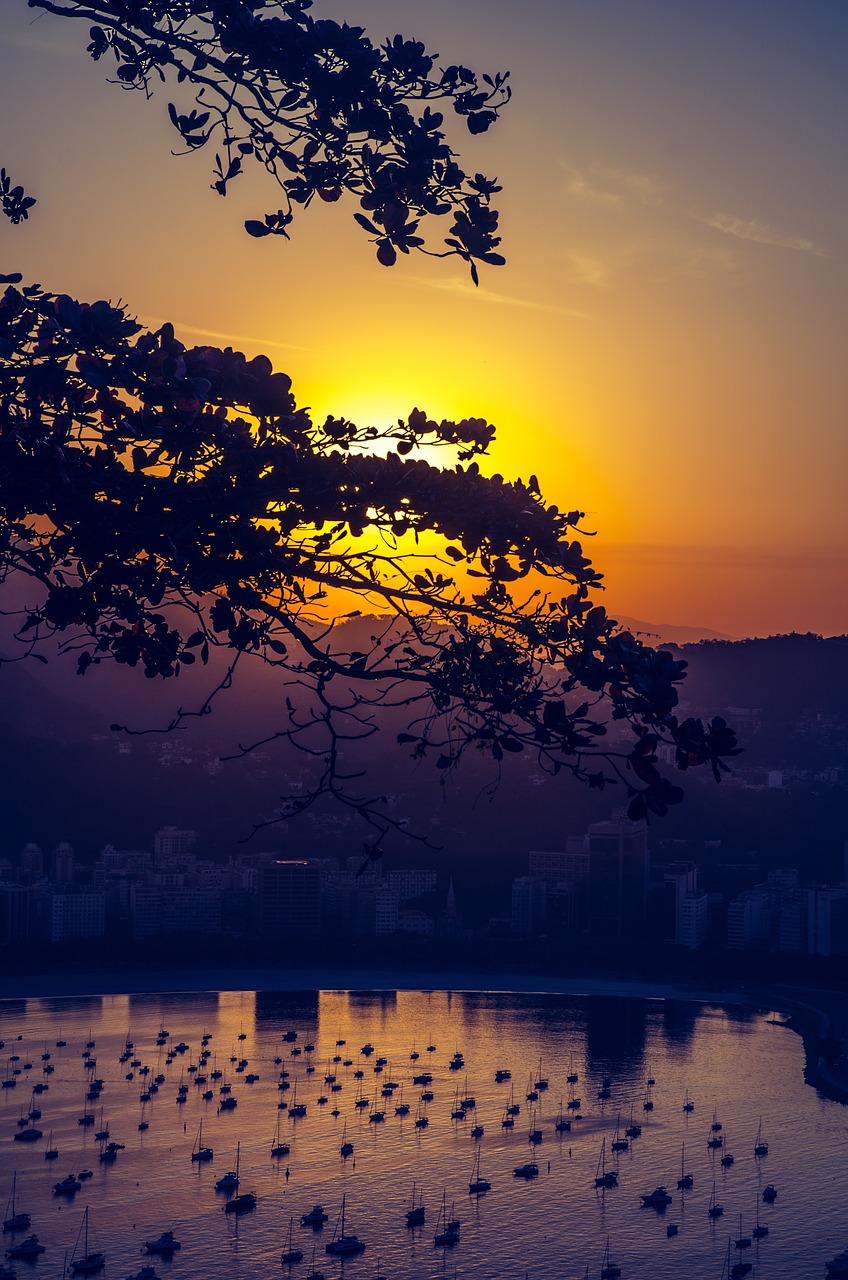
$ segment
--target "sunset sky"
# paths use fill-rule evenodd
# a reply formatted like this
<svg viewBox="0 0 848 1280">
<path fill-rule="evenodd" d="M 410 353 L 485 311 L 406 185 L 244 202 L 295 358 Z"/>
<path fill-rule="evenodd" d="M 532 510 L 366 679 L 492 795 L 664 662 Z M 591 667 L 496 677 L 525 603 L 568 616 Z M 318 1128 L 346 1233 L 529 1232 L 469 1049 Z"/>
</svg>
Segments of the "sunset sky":
<svg viewBox="0 0 848 1280">
<path fill-rule="evenodd" d="M 351 200 L 298 213 L 291 239 L 249 240 L 242 221 L 280 207 L 270 179 L 245 178 L 224 201 L 209 190 L 211 153 L 173 159 L 165 89 L 150 102 L 106 82 L 107 67 L 86 57 L 87 24 L 34 14 L 23 0 L 3 0 L 0 22 L 0 162 L 39 199 L 28 224 L 0 227 L 0 268 L 82 298 L 123 299 L 147 325 L 170 319 L 185 342 L 233 343 L 250 355 L 263 350 L 293 377 L 298 400 L 314 410 L 382 423 L 421 405 L 433 417 L 483 416 L 499 428 L 490 468 L 510 476 L 536 473 L 549 500 L 586 511 L 594 559 L 607 578 L 606 607 L 638 619 L 708 628 L 737 637 L 783 631 L 848 632 L 848 448 L 846 444 L 848 185 L 848 7 L 843 0 L 716 0 L 684 4 L 677 0 L 428 0 L 318 0 L 314 12 L 365 25 L 374 40 L 402 31 L 443 56 L 483 71 L 511 70 L 514 98 L 499 125 L 473 140 L 459 120 L 450 135 L 466 167 L 499 177 L 505 268 L 485 268 L 476 291 L 458 264 L 413 256 L 386 271 L 353 221 Z"/>
</svg>

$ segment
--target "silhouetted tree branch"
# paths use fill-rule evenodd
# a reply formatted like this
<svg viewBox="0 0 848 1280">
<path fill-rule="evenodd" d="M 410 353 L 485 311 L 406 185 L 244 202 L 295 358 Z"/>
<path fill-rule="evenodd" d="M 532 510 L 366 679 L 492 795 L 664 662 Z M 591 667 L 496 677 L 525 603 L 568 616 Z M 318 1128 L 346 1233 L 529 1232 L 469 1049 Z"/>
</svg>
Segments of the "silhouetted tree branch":
<svg viewBox="0 0 848 1280">
<path fill-rule="evenodd" d="M 12 180 L 4 168 L 0 168 L 0 210 L 14 226 L 28 219 L 30 209 L 36 204 L 36 199 L 28 195 L 22 185 L 12 186 Z"/>
<path fill-rule="evenodd" d="M 631 815 L 662 814 L 683 795 L 657 768 L 657 743 L 674 743 L 678 768 L 709 764 L 717 780 L 737 745 L 724 720 L 680 722 L 674 712 L 686 664 L 622 631 L 590 597 L 601 581 L 578 541 L 582 513 L 545 505 L 536 483 L 482 476 L 475 459 L 490 445 L 495 431 L 482 419 L 434 422 L 417 408 L 386 431 L 329 416 L 320 426 L 295 404 L 290 379 L 262 355 L 250 360 L 230 348 L 184 347 L 169 324 L 147 333 L 122 309 L 102 301 L 89 305 L 10 282 L 0 301 L 0 580 L 28 580 L 30 599 L 17 622 L 17 636 L 32 651 L 48 636 L 75 653 L 79 674 L 105 661 L 141 668 L 145 676 L 171 678 L 222 649 L 230 684 L 236 665 L 252 656 L 302 687 L 279 733 L 322 761 L 316 790 L 287 804 L 296 813 L 321 793 L 334 794 L 385 831 L 378 797 L 355 794 L 338 760 L 338 743 L 374 732 L 376 709 L 402 706 L 409 728 L 398 739 L 417 758 L 432 756 L 439 771 L 450 772 L 470 749 L 484 752 L 498 765 L 508 755 L 532 751 L 553 775 L 564 770 L 594 788 L 618 779 L 628 788 Z M 361 649 L 345 648 L 327 619 L 344 613 L 345 601 L 391 618 Z M 419 454 L 423 447 L 455 450 L 457 464 L 440 467 Z M 630 731 L 630 744 L 608 742 L 611 721 Z"/>
<path fill-rule="evenodd" d="M 184 152 L 215 144 L 212 188 L 222 196 L 250 162 L 262 165 L 281 191 L 283 207 L 244 224 L 251 236 L 287 235 L 296 207 L 318 199 L 335 203 L 346 190 L 358 199 L 361 211 L 353 215 L 375 245 L 378 261 L 388 267 L 411 249 L 464 259 L 477 283 L 477 261 L 500 266 L 498 215 L 489 202 L 500 186 L 480 173 L 465 174 L 446 139 L 442 106 L 463 118 L 470 134 L 485 133 L 509 99 L 508 72 L 482 76 L 455 63 L 439 69 L 422 43 L 398 35 L 376 47 L 361 28 L 310 16 L 311 0 L 27 0 L 31 7 L 92 23 L 88 51 L 93 59 L 113 62 L 118 85 L 150 95 L 156 84 L 174 82 L 189 91 L 190 106 L 169 102 L 168 111 Z M 421 231 L 422 219 L 453 216 L 441 249 L 428 249 Z"/>
</svg>

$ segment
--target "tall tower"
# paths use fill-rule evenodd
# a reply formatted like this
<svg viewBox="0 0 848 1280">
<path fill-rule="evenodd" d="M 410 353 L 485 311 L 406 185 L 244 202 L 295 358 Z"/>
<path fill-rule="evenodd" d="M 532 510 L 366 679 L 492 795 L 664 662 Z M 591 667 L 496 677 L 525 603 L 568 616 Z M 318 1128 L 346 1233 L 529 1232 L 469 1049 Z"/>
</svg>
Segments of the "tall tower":
<svg viewBox="0 0 848 1280">
<path fill-rule="evenodd" d="M 261 934 L 285 941 L 289 936 L 314 937 L 320 933 L 321 917 L 320 911 L 321 877 L 319 868 L 306 860 L 276 860 L 261 866 L 259 870 L 259 925 Z"/>
<path fill-rule="evenodd" d="M 649 871 L 646 823 L 623 820 L 601 822 L 590 826 L 588 832 L 589 860 L 589 910 L 591 932 L 598 936 L 622 937 L 639 930 L 645 923 Z"/>
</svg>

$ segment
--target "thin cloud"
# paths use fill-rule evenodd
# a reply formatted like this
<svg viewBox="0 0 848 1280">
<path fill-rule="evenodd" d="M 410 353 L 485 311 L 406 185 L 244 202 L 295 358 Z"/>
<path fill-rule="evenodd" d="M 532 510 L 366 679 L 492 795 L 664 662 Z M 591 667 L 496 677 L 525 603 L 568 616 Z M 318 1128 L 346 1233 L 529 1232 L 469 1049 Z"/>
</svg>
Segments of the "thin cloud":
<svg viewBox="0 0 848 1280">
<path fill-rule="evenodd" d="M 621 195 L 617 193 L 603 190 L 593 185 L 581 174 L 574 172 L 569 179 L 567 188 L 568 192 L 572 197 L 607 207 L 617 207 L 621 205 L 622 199 Z"/>
<path fill-rule="evenodd" d="M 433 279 L 418 277 L 416 283 L 441 291 L 460 295 L 466 298 L 484 302 L 584 319 L 592 318 L 586 312 L 536 300 L 506 295 L 483 288 L 476 287 L 468 281 L 459 278 L 445 279 Z"/>
<path fill-rule="evenodd" d="M 578 252 L 572 252 L 567 255 L 568 267 L 568 278 L 570 283 L 582 285 L 605 290 L 612 287 L 612 270 L 609 264 L 590 254 Z"/>
<path fill-rule="evenodd" d="M 637 198 L 641 203 L 652 206 L 660 206 L 664 201 L 667 185 L 654 174 L 631 170 L 622 170 L 607 169 L 599 171 L 605 180 L 628 194 Z"/>
<path fill-rule="evenodd" d="M 312 351 L 316 348 L 296 344 L 280 342 L 269 338 L 216 331 L 205 328 L 193 326 L 176 320 L 172 320 L 175 331 L 212 339 L 224 341 L 229 345 L 240 343 L 261 348 L 267 347 L 295 351 Z M 159 327 L 165 322 L 162 317 L 148 316 L 144 318 L 146 325 L 155 328 Z"/>
<path fill-rule="evenodd" d="M 568 176 L 567 191 L 573 198 L 608 208 L 621 208 L 629 198 L 634 198 L 644 205 L 658 206 L 663 203 L 666 186 L 656 175 L 640 171 L 615 169 L 595 163 L 590 166 L 589 175 L 567 165 Z"/>
<path fill-rule="evenodd" d="M 716 212 L 712 217 L 704 219 L 707 225 L 726 234 L 739 239 L 776 247 L 789 249 L 820 256 L 826 256 L 826 251 L 806 237 L 788 236 L 777 231 L 768 224 L 755 219 L 748 220 L 735 216 Z"/>
</svg>

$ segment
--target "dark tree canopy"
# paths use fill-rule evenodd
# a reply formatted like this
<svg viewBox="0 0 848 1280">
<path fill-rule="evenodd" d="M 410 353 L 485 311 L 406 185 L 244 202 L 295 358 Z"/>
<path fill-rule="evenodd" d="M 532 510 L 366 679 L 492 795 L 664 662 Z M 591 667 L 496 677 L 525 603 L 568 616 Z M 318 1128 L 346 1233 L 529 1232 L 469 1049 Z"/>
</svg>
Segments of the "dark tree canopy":
<svg viewBox="0 0 848 1280">
<path fill-rule="evenodd" d="M 490 756 L 496 772 L 507 755 L 531 751 L 552 775 L 564 771 L 593 787 L 623 783 L 633 817 L 665 813 L 683 794 L 658 768 L 658 743 L 673 744 L 679 769 L 708 764 L 717 780 L 738 748 L 724 721 L 678 720 L 675 710 L 686 664 L 621 630 L 592 597 L 601 583 L 580 542 L 582 513 L 545 504 L 535 477 L 510 483 L 478 469 L 495 433 L 483 419 L 434 422 L 417 408 L 385 431 L 331 417 L 318 425 L 296 404 L 289 379 L 266 358 L 208 346 L 186 348 L 168 324 L 147 333 L 120 306 L 54 295 L 11 274 L 0 302 L 0 582 L 18 586 L 3 599 L 22 656 L 51 647 L 74 654 L 79 675 L 107 661 L 138 669 L 153 680 L 208 665 L 211 688 L 203 704 L 175 715 L 204 714 L 250 658 L 280 675 L 280 732 L 318 761 L 320 777 L 308 795 L 289 797 L 286 812 L 298 812 L 327 792 L 358 810 L 379 833 L 391 825 L 378 796 L 364 792 L 342 763 L 343 744 L 375 733 L 378 713 L 392 708 L 406 719 L 399 743 L 446 774 L 472 749 Z M 499 266 L 495 181 L 463 172 L 446 139 L 439 105 L 453 108 L 473 134 L 485 132 L 509 97 L 506 75 L 481 76 L 455 63 L 441 69 L 420 43 L 397 36 L 376 48 L 360 28 L 310 17 L 310 0 L 28 0 L 32 7 L 90 22 L 90 55 L 111 60 L 120 86 L 145 92 L 171 79 L 193 104 L 171 103 L 168 110 L 184 151 L 215 145 L 213 188 L 222 195 L 250 160 L 265 168 L 282 191 L 283 208 L 245 225 L 252 236 L 287 235 L 294 207 L 353 193 L 383 266 L 412 249 L 465 259 L 476 282 L 478 261 Z M 354 649 L 335 621 L 366 612 L 381 615 L 369 639 Z M 2 211 L 20 223 L 34 201 L 0 171 Z M 418 224 L 452 218 L 440 250 L 428 248 Z M 437 449 L 454 455 L 449 465 L 436 465 Z"/>
<path fill-rule="evenodd" d="M 227 656 L 226 686 L 241 662 L 254 657 L 301 685 L 305 698 L 287 698 L 288 718 L 279 731 L 321 759 L 323 771 L 316 793 L 332 792 L 385 828 L 374 798 L 354 792 L 339 763 L 339 741 L 372 733 L 376 707 L 402 706 L 410 724 L 400 741 L 447 772 L 472 748 L 502 762 L 505 754 L 532 751 L 552 774 L 565 770 L 593 787 L 617 779 L 626 785 L 632 816 L 664 812 L 683 795 L 657 768 L 657 743 L 674 743 L 678 768 L 708 763 L 717 779 L 736 740 L 723 721 L 679 720 L 674 713 L 686 664 L 622 631 L 591 598 L 600 581 L 578 541 L 582 513 L 545 504 L 534 476 L 525 484 L 482 475 L 475 460 L 491 443 L 494 429 L 481 419 L 436 422 L 417 409 L 385 431 L 330 417 L 318 425 L 295 402 L 289 378 L 262 355 L 249 360 L 232 348 L 184 347 L 169 324 L 147 333 L 121 308 L 102 301 L 87 305 L 8 277 L 0 305 L 0 580 L 26 579 L 29 593 L 15 630 L 28 652 L 50 636 L 75 654 L 79 673 L 108 660 L 166 679 L 222 650 Z M 341 651 L 327 618 L 351 607 L 386 615 L 386 624 L 361 651 Z M 456 452 L 456 465 L 438 466 L 419 454 L 426 445 Z M 630 730 L 630 744 L 606 743 L 615 720 Z"/>
<path fill-rule="evenodd" d="M 284 206 L 244 224 L 252 236 L 287 235 L 295 207 L 318 199 L 334 203 L 347 191 L 359 200 L 356 221 L 373 240 L 379 262 L 388 267 L 411 249 L 464 259 L 477 283 L 477 261 L 500 266 L 498 216 L 490 201 L 500 186 L 480 173 L 468 174 L 461 168 L 444 132 L 443 107 L 462 118 L 471 134 L 484 133 L 510 98 L 508 74 L 480 75 L 457 63 L 441 67 L 421 42 L 396 35 L 381 46 L 374 45 L 362 28 L 310 16 L 312 0 L 28 0 L 31 7 L 90 22 L 88 51 L 94 60 L 106 59 L 122 87 L 150 94 L 157 84 L 173 84 L 179 101 L 167 104 L 182 152 L 214 146 L 213 189 L 223 196 L 251 162 L 264 168 L 274 181 Z M 451 219 L 438 249 L 427 246 L 420 222 L 447 217 Z"/>
</svg>

